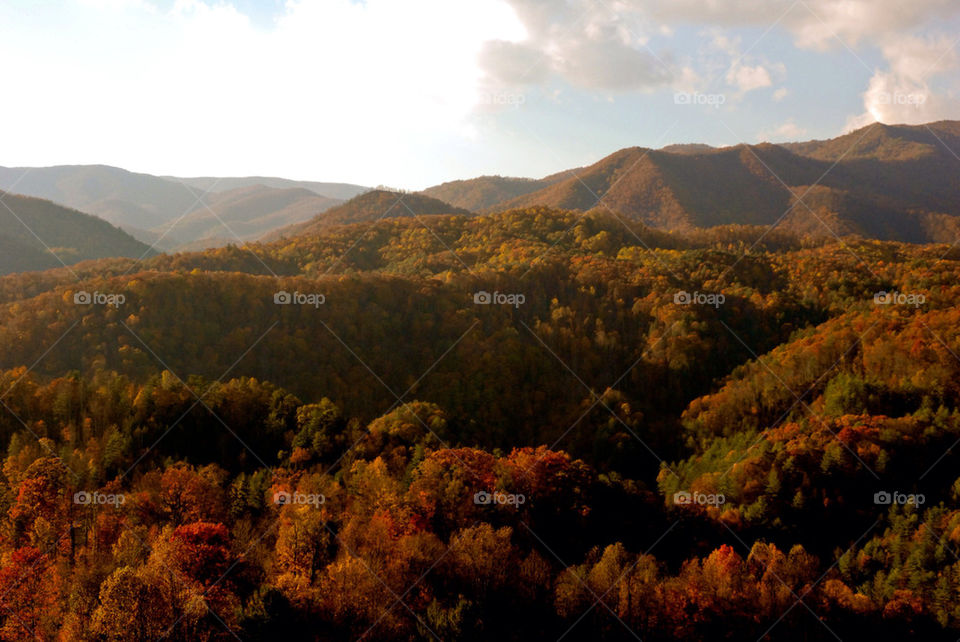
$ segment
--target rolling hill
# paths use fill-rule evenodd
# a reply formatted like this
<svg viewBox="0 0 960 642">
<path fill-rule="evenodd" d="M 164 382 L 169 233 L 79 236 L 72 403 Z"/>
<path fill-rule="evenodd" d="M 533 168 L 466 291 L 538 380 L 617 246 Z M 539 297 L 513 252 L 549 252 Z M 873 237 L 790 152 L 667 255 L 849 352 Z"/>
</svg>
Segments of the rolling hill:
<svg viewBox="0 0 960 642">
<path fill-rule="evenodd" d="M 154 254 L 150 247 L 140 242 L 121 230 L 98 218 L 40 199 L 4 193 L 0 207 L 0 274 L 55 268 L 73 264 L 85 260 L 112 257 L 140 258 Z"/>
<path fill-rule="evenodd" d="M 84 166 L 60 166 L 41 168 L 0 168 L 0 189 L 48 200 L 92 214 L 123 228 L 151 228 L 182 215 L 196 206 L 196 196 L 183 186 L 168 180 L 145 174 L 134 173 L 118 168 L 100 165 Z"/>
<path fill-rule="evenodd" d="M 151 231 L 175 242 L 179 248 L 188 244 L 193 248 L 214 247 L 243 240 L 255 240 L 274 229 L 306 221 L 343 201 L 319 195 L 312 191 L 302 188 L 273 188 L 262 185 L 254 185 L 211 194 L 204 198 L 205 205 L 201 206 L 180 219 L 155 228 Z"/>
<path fill-rule="evenodd" d="M 495 208 L 498 204 L 547 187 L 551 182 L 547 179 L 536 180 L 532 179 L 496 176 L 483 176 L 475 179 L 453 181 L 434 186 L 422 191 L 423 195 L 438 199 L 456 206 L 476 212 L 485 212 Z"/>
<path fill-rule="evenodd" d="M 910 160 L 918 157 L 933 156 L 945 145 L 955 151 L 960 144 L 960 121 L 940 121 L 918 126 L 875 124 L 833 139 L 784 144 L 780 145 L 795 153 L 820 160 L 835 161 L 841 159 L 870 159 L 884 161 Z"/>
<path fill-rule="evenodd" d="M 422 194 L 410 193 L 401 193 L 383 190 L 374 190 L 365 193 L 320 214 L 309 221 L 277 230 L 265 236 L 264 240 L 273 240 L 301 235 L 314 235 L 332 226 L 376 221 L 381 219 L 448 214 L 468 216 L 473 213 L 465 209 Z"/>
<path fill-rule="evenodd" d="M 157 237 L 149 231 L 168 224 L 187 214 L 207 209 L 197 200 L 201 198 L 208 204 L 216 200 L 221 193 L 260 186 L 277 190 L 299 189 L 330 200 L 345 200 L 365 191 L 365 187 L 350 184 L 309 182 L 266 177 L 242 178 L 190 178 L 160 177 L 103 165 L 73 165 L 34 168 L 22 167 L 8 168 L 0 166 L 0 189 L 52 201 L 94 215 L 123 228 L 144 242 L 153 243 Z M 293 222 L 280 214 L 278 226 Z M 251 211 L 261 211 L 264 200 L 260 202 L 261 210 L 251 204 Z"/>
</svg>

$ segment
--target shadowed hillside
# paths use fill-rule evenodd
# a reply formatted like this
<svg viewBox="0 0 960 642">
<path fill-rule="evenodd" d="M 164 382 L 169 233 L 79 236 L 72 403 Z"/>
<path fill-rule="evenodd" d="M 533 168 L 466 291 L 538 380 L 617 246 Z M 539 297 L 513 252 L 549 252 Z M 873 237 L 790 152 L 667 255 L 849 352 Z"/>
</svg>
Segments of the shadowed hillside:
<svg viewBox="0 0 960 642">
<path fill-rule="evenodd" d="M 22 194 L 50 200 L 100 217 L 118 226 L 136 228 L 151 228 L 182 215 L 196 206 L 198 193 L 193 193 L 182 185 L 157 177 L 102 165 L 85 166 L 60 166 L 44 168 L 0 168 L 0 188 Z"/>
<path fill-rule="evenodd" d="M 152 244 L 156 239 L 155 233 L 150 231 L 168 224 L 190 213 L 205 210 L 204 204 L 219 200 L 221 193 L 261 186 L 279 191 L 295 189 L 334 201 L 351 198 L 367 189 L 361 186 L 347 184 L 295 181 L 279 178 L 188 178 L 160 177 L 102 165 L 78 165 L 28 168 L 0 168 L 0 189 L 49 200 L 95 215 L 127 230 L 141 240 Z M 263 211 L 264 202 L 250 206 L 263 217 L 271 213 Z M 277 225 L 289 224 L 299 217 L 285 218 L 281 213 Z M 186 241 L 197 241 L 189 236 L 198 231 L 191 226 Z M 281 210 L 290 205 L 279 198 Z"/>
<path fill-rule="evenodd" d="M 433 187 L 424 192 L 482 204 L 485 211 L 539 205 L 567 209 L 585 210 L 604 206 L 625 217 L 670 230 L 731 224 L 778 225 L 797 233 L 827 236 L 857 234 L 867 237 L 915 242 L 953 242 L 957 237 L 960 212 L 960 187 L 956 178 L 960 170 L 960 123 L 946 121 L 925 126 L 891 126 L 875 124 L 832 140 L 776 145 L 767 143 L 715 149 L 700 145 L 669 146 L 661 150 L 625 148 L 590 166 L 561 172 L 537 181 L 485 177 Z"/>
<path fill-rule="evenodd" d="M 3 196 L 3 204 L 0 208 L 0 275 L 21 271 L 55 268 L 85 260 L 109 257 L 128 257 L 137 258 L 153 254 L 150 248 L 121 230 L 98 218 L 42 200 L 8 193 Z"/>
</svg>

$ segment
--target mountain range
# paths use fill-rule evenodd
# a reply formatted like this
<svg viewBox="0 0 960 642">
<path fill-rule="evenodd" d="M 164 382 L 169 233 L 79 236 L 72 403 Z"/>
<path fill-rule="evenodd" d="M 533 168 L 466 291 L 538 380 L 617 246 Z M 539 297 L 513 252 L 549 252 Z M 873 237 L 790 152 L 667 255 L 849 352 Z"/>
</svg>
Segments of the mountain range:
<svg viewBox="0 0 960 642">
<path fill-rule="evenodd" d="M 2 237 L 5 270 L 34 270 L 101 256 L 140 256 L 152 246 L 162 251 L 191 250 L 321 233 L 332 226 L 392 218 L 441 214 L 476 215 L 537 206 L 576 211 L 604 209 L 625 220 L 667 230 L 690 230 L 731 224 L 769 226 L 804 236 L 848 236 L 911 242 L 955 242 L 960 231 L 960 121 L 944 121 L 918 126 L 874 124 L 833 139 L 781 144 L 740 145 L 718 148 L 697 144 L 672 145 L 658 150 L 636 147 L 622 149 L 589 166 L 565 170 L 539 179 L 491 176 L 448 182 L 411 194 L 347 184 L 298 181 L 266 177 L 232 178 L 184 178 L 153 176 L 105 166 L 63 166 L 43 168 L 0 168 L 0 189 L 46 200 L 38 201 L 6 194 L 6 201 L 29 213 L 29 227 L 44 241 L 39 243 L 22 223 L 11 219 Z M 57 259 L 43 244 L 55 249 Z"/>
<path fill-rule="evenodd" d="M 265 177 L 231 178 L 184 178 L 155 176 L 102 165 L 0 168 L 0 190 L 46 199 L 99 217 L 127 231 L 144 242 L 157 245 L 162 249 L 175 249 L 187 243 L 204 247 L 242 240 L 251 240 L 272 228 L 308 219 L 327 207 L 367 191 L 366 187 L 341 183 L 324 183 Z M 262 228 L 255 221 L 265 218 Z M 211 213 L 218 215 L 229 229 Z"/>
<path fill-rule="evenodd" d="M 784 229 L 805 234 L 858 235 L 872 238 L 918 242 L 951 242 L 957 238 L 960 209 L 960 156 L 960 122 L 944 121 L 920 126 L 874 124 L 832 140 L 776 145 L 769 143 L 718 148 L 699 145 L 673 146 L 659 150 L 635 147 L 620 150 L 587 167 L 568 170 L 536 180 L 487 176 L 430 187 L 424 193 L 460 206 L 484 212 L 541 205 L 582 211 L 601 206 L 627 218 L 665 229 L 691 229 L 727 224 L 783 225 Z"/>
</svg>

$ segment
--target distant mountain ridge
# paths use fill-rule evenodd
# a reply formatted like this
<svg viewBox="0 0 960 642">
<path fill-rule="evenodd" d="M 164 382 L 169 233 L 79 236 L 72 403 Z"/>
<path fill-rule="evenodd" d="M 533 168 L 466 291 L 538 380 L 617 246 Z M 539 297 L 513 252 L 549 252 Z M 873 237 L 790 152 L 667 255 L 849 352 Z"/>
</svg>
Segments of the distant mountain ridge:
<svg viewBox="0 0 960 642">
<path fill-rule="evenodd" d="M 60 166 L 41 168 L 0 168 L 0 189 L 52 201 L 102 218 L 121 227 L 148 229 L 180 216 L 196 206 L 197 196 L 182 185 L 153 176 L 102 165 L 84 166 Z"/>
<path fill-rule="evenodd" d="M 568 170 L 538 180 L 485 177 L 433 186 L 422 193 L 447 198 L 452 204 L 474 204 L 483 212 L 541 205 L 562 209 L 585 210 L 603 206 L 630 219 L 665 229 L 686 229 L 729 224 L 782 225 L 786 230 L 811 234 L 857 234 L 872 238 L 918 242 L 954 242 L 960 233 L 960 122 L 945 121 L 919 126 L 874 124 L 834 139 L 777 145 L 767 143 L 720 148 L 697 145 L 670 146 L 657 151 L 638 147 L 622 149 L 587 167 Z"/>
<path fill-rule="evenodd" d="M 0 274 L 56 268 L 77 263 L 83 260 L 116 257 L 143 258 L 155 254 L 150 247 L 138 241 L 123 231 L 98 218 L 40 199 L 6 193 L 0 195 L 3 200 L 0 206 Z"/>
<path fill-rule="evenodd" d="M 305 221 L 344 201 L 319 195 L 305 188 L 275 188 L 262 185 L 253 185 L 210 194 L 204 198 L 204 204 L 184 217 L 155 228 L 150 231 L 182 250 L 186 247 L 214 247 L 243 241 L 254 240 L 275 229 Z"/>
<path fill-rule="evenodd" d="M 202 177 L 186 178 L 163 176 L 164 179 L 185 184 L 196 189 L 218 193 L 257 186 L 261 186 L 276 189 L 299 189 L 308 190 L 319 195 L 334 199 L 347 200 L 370 190 L 369 187 L 346 183 L 338 183 L 307 181 L 301 181 L 275 177 Z"/>
<path fill-rule="evenodd" d="M 566 170 L 537 179 L 497 176 L 451 181 L 414 193 L 402 193 L 342 183 L 326 183 L 266 177 L 158 177 L 101 165 L 36 168 L 0 168 L 0 188 L 52 201 L 102 218 L 162 250 L 199 249 L 249 241 L 315 233 L 331 226 L 413 215 L 444 214 L 471 215 L 538 206 L 581 211 L 605 207 L 626 219 L 672 231 L 732 224 L 770 226 L 805 235 L 857 235 L 885 240 L 954 243 L 960 234 L 960 121 L 942 121 L 918 126 L 874 124 L 832 139 L 780 144 L 765 143 L 718 148 L 696 143 L 671 145 L 658 150 L 635 147 L 621 149 L 591 165 Z"/>
<path fill-rule="evenodd" d="M 163 230 L 174 221 L 198 212 L 201 219 L 209 206 L 224 192 L 260 186 L 263 191 L 297 189 L 307 191 L 326 200 L 314 202 L 318 209 L 305 208 L 298 210 L 300 218 L 294 218 L 291 210 L 278 215 L 278 226 L 309 219 L 325 207 L 367 191 L 367 187 L 342 183 L 325 183 L 266 177 L 232 178 L 183 178 L 155 176 L 103 165 L 65 165 L 49 167 L 0 167 L 0 190 L 44 199 L 97 216 L 126 230 L 144 242 L 153 243 L 158 237 L 154 230 Z M 253 206 L 249 213 L 239 215 L 240 219 L 270 215 Z M 197 241 L 193 224 L 183 227 L 189 232 L 185 240 Z M 254 238 L 268 229 L 258 229 L 250 233 Z M 178 244 L 161 242 L 161 247 L 170 248 Z M 284 197 L 278 193 L 271 196 L 282 202 Z M 222 236 L 235 240 L 225 229 Z"/>
</svg>

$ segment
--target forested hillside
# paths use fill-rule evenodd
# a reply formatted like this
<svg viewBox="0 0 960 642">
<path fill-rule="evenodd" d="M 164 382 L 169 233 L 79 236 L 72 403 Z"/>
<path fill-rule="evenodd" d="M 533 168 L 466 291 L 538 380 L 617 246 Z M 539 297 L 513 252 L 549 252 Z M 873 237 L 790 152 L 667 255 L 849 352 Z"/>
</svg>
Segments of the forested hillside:
<svg viewBox="0 0 960 642">
<path fill-rule="evenodd" d="M 151 248 L 103 220 L 44 200 L 2 192 L 0 204 L 0 275 L 33 270 L 40 270 L 69 265 L 85 260 L 108 257 L 124 257 L 141 258 L 155 254 Z"/>
<path fill-rule="evenodd" d="M 532 179 L 496 176 L 484 176 L 473 179 L 452 181 L 425 189 L 422 194 L 471 211 L 481 212 L 490 210 L 507 201 L 543 188 L 551 184 L 549 179 L 536 180 Z"/>
<path fill-rule="evenodd" d="M 116 225 L 132 228 L 150 228 L 176 218 L 196 206 L 197 194 L 175 182 L 146 174 L 131 172 L 119 168 L 100 165 L 62 166 L 42 168 L 0 168 L 0 188 L 17 193 L 48 200 L 98 216 Z"/>
<path fill-rule="evenodd" d="M 305 222 L 280 228 L 265 236 L 264 240 L 316 235 L 333 226 L 357 223 L 374 222 L 386 219 L 424 216 L 442 214 L 470 215 L 470 211 L 449 204 L 432 197 L 416 194 L 405 194 L 383 189 L 376 189 L 364 193 L 342 204 L 325 211 Z"/>
<path fill-rule="evenodd" d="M 587 210 L 600 206 L 628 219 L 665 229 L 681 230 L 729 224 L 774 225 L 801 235 L 834 236 L 856 235 L 885 240 L 952 243 L 960 233 L 960 197 L 956 186 L 960 160 L 952 150 L 960 148 L 960 122 L 945 121 L 919 126 L 873 124 L 835 139 L 776 145 L 767 143 L 718 148 L 700 145 L 671 146 L 658 150 L 635 147 L 622 149 L 589 166 L 562 171 L 536 181 L 487 176 L 430 187 L 423 193 L 483 212 L 534 206 Z"/>
<path fill-rule="evenodd" d="M 280 200 L 274 212 L 289 206 L 289 192 L 286 200 L 281 196 L 284 191 L 294 189 L 305 190 L 325 199 L 346 200 L 364 192 L 368 189 L 358 185 L 291 180 L 267 177 L 238 178 L 234 177 L 194 178 L 161 177 L 104 165 L 62 165 L 50 167 L 0 167 L 0 189 L 47 200 L 97 216 L 136 234 L 138 239 L 151 243 L 156 239 L 147 231 L 168 225 L 190 213 L 208 213 L 206 204 L 219 200 L 220 193 L 257 187 L 277 191 L 269 196 Z M 299 217 L 296 221 L 277 221 L 276 227 L 304 219 Z"/>
<path fill-rule="evenodd" d="M 264 243 L 137 260 L 116 258 L 0 278 L 0 434 L 6 449 L 0 493 L 0 639 L 412 639 L 713 639 L 954 639 L 960 632 L 960 481 L 953 447 L 960 436 L 959 252 L 949 246 L 806 237 L 744 225 L 665 233 L 596 209 L 586 214 L 539 207 L 475 217 L 452 213 L 319 226 L 311 233 Z"/>
</svg>

